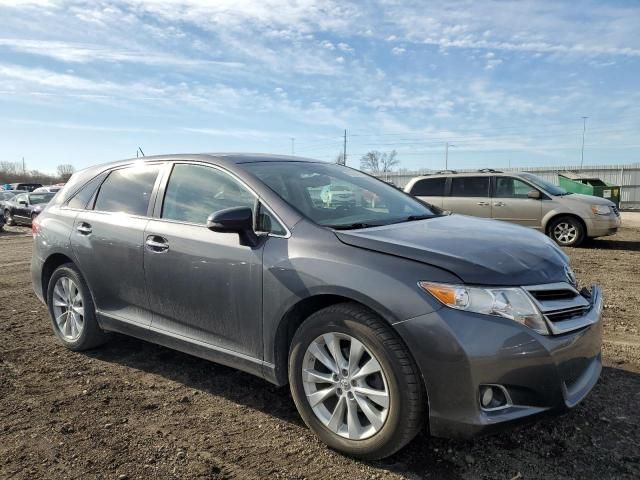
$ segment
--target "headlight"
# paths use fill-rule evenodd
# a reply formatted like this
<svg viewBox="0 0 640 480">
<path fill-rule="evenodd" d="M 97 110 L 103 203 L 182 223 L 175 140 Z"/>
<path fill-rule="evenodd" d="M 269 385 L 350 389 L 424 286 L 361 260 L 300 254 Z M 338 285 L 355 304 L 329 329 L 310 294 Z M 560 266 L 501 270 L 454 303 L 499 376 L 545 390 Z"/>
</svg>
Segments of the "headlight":
<svg viewBox="0 0 640 480">
<path fill-rule="evenodd" d="M 446 306 L 451 308 L 489 315 L 499 316 L 513 320 L 532 329 L 541 334 L 547 335 L 549 331 L 541 314 L 527 294 L 521 288 L 482 288 L 427 282 L 419 282 L 419 286 Z"/>
<path fill-rule="evenodd" d="M 594 214 L 599 215 L 607 215 L 612 212 L 611 211 L 610 207 L 606 205 L 591 205 L 591 209 Z"/>
</svg>

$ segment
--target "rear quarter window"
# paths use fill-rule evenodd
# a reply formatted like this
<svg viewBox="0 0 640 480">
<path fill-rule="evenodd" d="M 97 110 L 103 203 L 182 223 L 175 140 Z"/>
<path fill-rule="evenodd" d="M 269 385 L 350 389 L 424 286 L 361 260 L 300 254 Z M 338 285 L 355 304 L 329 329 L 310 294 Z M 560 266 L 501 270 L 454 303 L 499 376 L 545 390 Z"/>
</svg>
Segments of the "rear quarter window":
<svg viewBox="0 0 640 480">
<path fill-rule="evenodd" d="M 75 209 L 85 209 L 94 196 L 96 191 L 107 174 L 106 173 L 97 176 L 90 180 L 76 192 L 68 202 L 67 207 Z"/>
<path fill-rule="evenodd" d="M 442 177 L 440 178 L 435 178 L 418 180 L 411 188 L 410 193 L 415 196 L 443 196 L 446 181 L 446 177 Z"/>
</svg>

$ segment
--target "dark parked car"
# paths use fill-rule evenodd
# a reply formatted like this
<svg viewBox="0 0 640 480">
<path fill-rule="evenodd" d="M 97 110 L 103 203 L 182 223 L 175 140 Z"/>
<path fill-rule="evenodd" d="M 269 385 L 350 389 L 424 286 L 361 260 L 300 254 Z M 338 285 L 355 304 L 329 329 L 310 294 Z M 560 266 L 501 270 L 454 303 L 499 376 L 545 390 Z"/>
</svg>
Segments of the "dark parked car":
<svg viewBox="0 0 640 480">
<path fill-rule="evenodd" d="M 566 256 L 550 238 L 522 226 L 471 217 L 438 214 L 423 203 L 385 183 L 353 169 L 294 157 L 219 154 L 146 157 L 91 168 L 77 173 L 35 221 L 32 278 L 35 294 L 48 305 L 54 332 L 68 349 L 85 350 L 102 344 L 110 331 L 125 333 L 255 374 L 277 385 L 289 384 L 298 411 L 309 427 L 329 446 L 356 457 L 372 459 L 388 456 L 410 441 L 427 420 L 431 435 L 461 438 L 545 413 L 575 407 L 590 391 L 601 374 L 601 291 L 579 287 Z M 311 193 L 330 184 L 359 192 L 354 204 L 328 207 L 315 201 Z"/>
<path fill-rule="evenodd" d="M 9 225 L 23 224 L 30 225 L 35 217 L 38 216 L 46 205 L 55 195 L 54 193 L 21 193 L 8 200 L 3 202 L 3 212 L 5 221 Z"/>
</svg>

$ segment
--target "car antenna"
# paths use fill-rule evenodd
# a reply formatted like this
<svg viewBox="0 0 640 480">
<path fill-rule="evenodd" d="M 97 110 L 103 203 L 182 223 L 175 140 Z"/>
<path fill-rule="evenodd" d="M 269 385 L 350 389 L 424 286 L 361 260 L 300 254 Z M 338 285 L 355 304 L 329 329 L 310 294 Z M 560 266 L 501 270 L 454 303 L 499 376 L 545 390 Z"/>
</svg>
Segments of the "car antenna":
<svg viewBox="0 0 640 480">
<path fill-rule="evenodd" d="M 138 147 L 138 150 L 136 150 L 136 157 L 139 158 L 139 153 L 143 156 L 141 157 L 145 157 L 145 155 L 141 148 L 142 147 Z"/>
</svg>

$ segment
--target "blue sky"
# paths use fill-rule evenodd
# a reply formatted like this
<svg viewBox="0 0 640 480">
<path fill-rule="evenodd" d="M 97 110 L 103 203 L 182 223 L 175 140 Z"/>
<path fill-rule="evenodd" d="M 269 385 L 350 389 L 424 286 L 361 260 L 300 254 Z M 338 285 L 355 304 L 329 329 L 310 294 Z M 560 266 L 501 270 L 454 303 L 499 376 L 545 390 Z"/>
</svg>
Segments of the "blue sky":
<svg viewBox="0 0 640 480">
<path fill-rule="evenodd" d="M 53 172 L 59 163 L 71 163 L 78 167 L 133 156 L 139 144 L 146 154 L 186 152 L 229 151 L 291 152 L 293 141 L 296 154 L 332 161 L 341 150 L 343 130 L 347 129 L 348 164 L 358 166 L 360 156 L 369 150 L 397 150 L 403 168 L 443 168 L 445 143 L 450 141 L 449 167 L 457 168 L 579 164 L 583 116 L 587 116 L 585 164 L 640 162 L 640 2 L 473 1 L 223 0 L 34 1 L 0 0 L 0 160 L 18 161 L 24 156 L 29 167 Z"/>
</svg>

